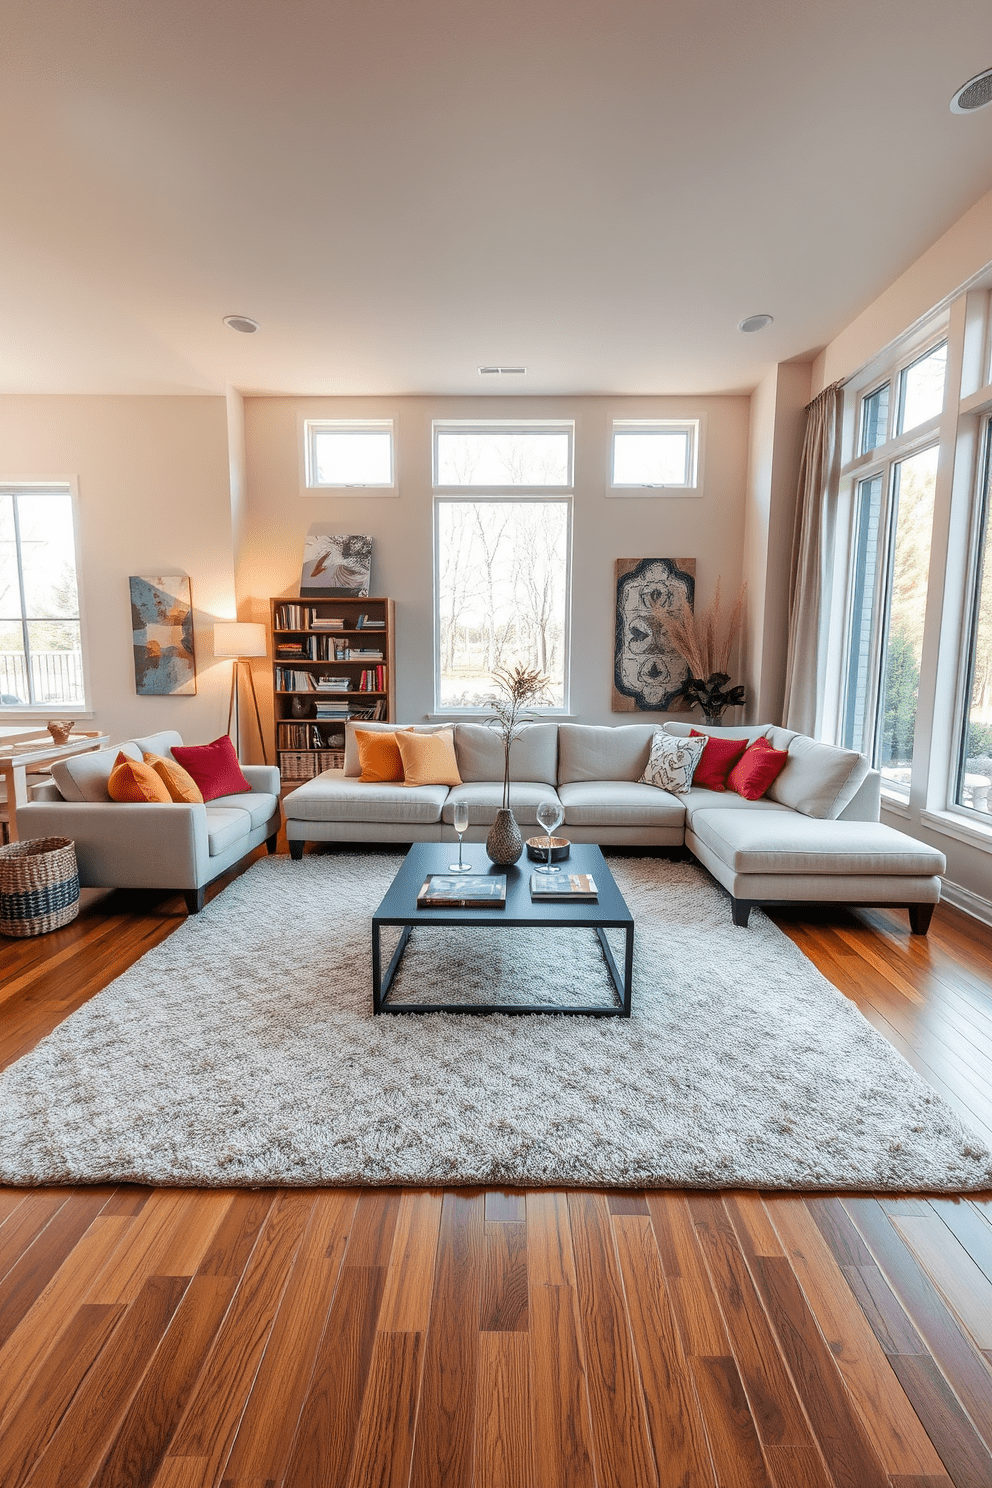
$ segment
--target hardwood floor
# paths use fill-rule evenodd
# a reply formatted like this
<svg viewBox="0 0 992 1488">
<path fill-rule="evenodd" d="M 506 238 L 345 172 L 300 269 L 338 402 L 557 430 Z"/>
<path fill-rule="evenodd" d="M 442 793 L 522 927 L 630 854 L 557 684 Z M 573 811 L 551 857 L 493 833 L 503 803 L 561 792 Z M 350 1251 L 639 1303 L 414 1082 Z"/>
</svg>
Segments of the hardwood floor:
<svg viewBox="0 0 992 1488">
<path fill-rule="evenodd" d="M 992 1204 L 983 1199 L 722 1192 L 285 1190 L 200 1192 L 108 1186 L 36 1191 L 0 1189 L 0 1486 L 334 1488 L 950 1488 L 992 1488 Z M 926 939 L 909 936 L 904 914 L 873 911 L 778 915 L 782 928 L 986 1140 L 992 1142 L 992 931 L 942 906 Z M 119 894 L 98 901 L 67 929 L 34 941 L 0 941 L 0 1064 L 10 1063 L 182 921 L 182 900 Z"/>
</svg>

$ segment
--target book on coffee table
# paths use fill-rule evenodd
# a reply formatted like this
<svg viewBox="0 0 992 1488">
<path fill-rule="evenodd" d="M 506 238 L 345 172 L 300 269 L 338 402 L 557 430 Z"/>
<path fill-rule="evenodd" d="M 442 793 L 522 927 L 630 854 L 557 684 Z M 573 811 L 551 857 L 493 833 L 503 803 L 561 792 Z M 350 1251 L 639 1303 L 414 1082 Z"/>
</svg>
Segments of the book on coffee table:
<svg viewBox="0 0 992 1488">
<path fill-rule="evenodd" d="M 598 899 L 598 892 L 594 879 L 588 874 L 571 874 L 563 871 L 546 874 L 532 873 L 530 886 L 532 899 L 546 901 L 594 901 Z"/>
<path fill-rule="evenodd" d="M 506 901 L 506 875 L 456 875 L 432 874 L 427 877 L 417 896 L 417 908 L 504 908 Z"/>
</svg>

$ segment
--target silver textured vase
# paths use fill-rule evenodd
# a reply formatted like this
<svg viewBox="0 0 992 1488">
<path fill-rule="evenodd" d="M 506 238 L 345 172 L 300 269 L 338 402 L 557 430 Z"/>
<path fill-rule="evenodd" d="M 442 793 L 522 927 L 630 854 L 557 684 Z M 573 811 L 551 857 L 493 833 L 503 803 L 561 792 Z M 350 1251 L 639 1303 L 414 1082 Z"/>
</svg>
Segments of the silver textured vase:
<svg viewBox="0 0 992 1488">
<path fill-rule="evenodd" d="M 523 841 L 522 836 L 511 810 L 507 808 L 499 808 L 487 838 L 486 849 L 489 859 L 496 865 L 509 866 L 517 862 L 523 852 Z"/>
</svg>

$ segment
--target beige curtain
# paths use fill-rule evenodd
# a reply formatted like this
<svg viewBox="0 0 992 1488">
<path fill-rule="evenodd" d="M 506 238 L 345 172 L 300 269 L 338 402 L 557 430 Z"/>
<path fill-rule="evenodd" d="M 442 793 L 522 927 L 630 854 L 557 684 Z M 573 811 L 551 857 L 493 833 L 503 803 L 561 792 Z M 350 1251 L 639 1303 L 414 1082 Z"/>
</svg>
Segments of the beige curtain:
<svg viewBox="0 0 992 1488">
<path fill-rule="evenodd" d="M 836 515 L 842 409 L 841 382 L 825 388 L 807 407 L 807 422 L 801 458 L 791 566 L 785 692 L 783 723 L 787 728 L 815 736 L 818 723 L 818 704 L 822 692 L 826 643 L 826 603 Z"/>
</svg>

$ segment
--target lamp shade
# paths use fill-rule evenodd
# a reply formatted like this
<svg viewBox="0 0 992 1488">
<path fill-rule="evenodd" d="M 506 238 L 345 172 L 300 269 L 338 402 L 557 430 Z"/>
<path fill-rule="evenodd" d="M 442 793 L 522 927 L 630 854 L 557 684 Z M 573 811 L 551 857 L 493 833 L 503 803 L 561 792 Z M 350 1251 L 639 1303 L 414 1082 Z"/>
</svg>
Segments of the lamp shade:
<svg viewBox="0 0 992 1488">
<path fill-rule="evenodd" d="M 267 642 L 266 627 L 260 623 L 238 622 L 217 622 L 214 627 L 214 656 L 224 658 L 260 657 L 267 655 Z"/>
</svg>

